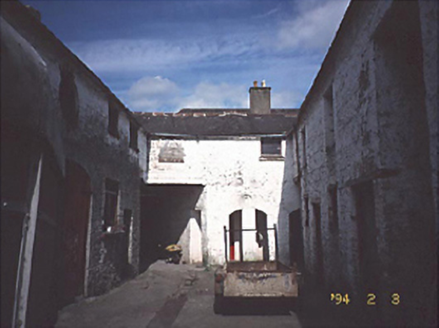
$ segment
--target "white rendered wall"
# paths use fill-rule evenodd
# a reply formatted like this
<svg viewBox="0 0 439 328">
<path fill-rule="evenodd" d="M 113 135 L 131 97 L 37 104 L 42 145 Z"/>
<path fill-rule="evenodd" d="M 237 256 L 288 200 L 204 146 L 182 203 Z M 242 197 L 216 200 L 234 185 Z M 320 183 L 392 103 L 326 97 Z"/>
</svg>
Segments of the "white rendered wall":
<svg viewBox="0 0 439 328">
<path fill-rule="evenodd" d="M 259 138 L 242 138 L 238 139 L 179 140 L 152 139 L 149 160 L 149 169 L 146 183 L 153 184 L 202 184 L 204 188 L 196 209 L 202 211 L 202 223 L 205 245 L 203 252 L 207 253 L 209 263 L 224 263 L 224 239 L 223 226 L 229 227 L 229 215 L 237 210 L 242 210 L 242 218 L 243 228 L 256 228 L 255 213 L 256 209 L 263 211 L 267 214 L 267 227 L 271 228 L 275 223 L 283 229 L 288 228 L 288 215 L 292 210 L 292 204 L 285 204 L 280 199 L 293 199 L 293 189 L 281 191 L 284 181 L 284 161 L 273 161 L 261 160 L 261 147 Z M 184 163 L 159 163 L 159 155 L 160 149 L 171 142 L 176 146 L 182 147 L 184 152 Z M 262 259 L 262 252 L 257 245 L 254 232 L 243 232 L 244 259 L 249 260 Z M 285 262 L 288 258 L 288 240 L 280 237 L 279 244 L 280 258 Z M 270 230 L 269 235 L 270 259 L 274 259 L 274 234 Z M 284 236 L 289 234 L 283 231 L 278 234 Z M 285 140 L 281 148 L 285 153 Z"/>
</svg>

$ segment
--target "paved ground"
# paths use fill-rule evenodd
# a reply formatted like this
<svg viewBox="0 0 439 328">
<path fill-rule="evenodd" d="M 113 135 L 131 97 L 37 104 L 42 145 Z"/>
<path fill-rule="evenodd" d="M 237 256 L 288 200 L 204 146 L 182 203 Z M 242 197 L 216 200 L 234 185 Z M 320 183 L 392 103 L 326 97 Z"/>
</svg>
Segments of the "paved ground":
<svg viewBox="0 0 439 328">
<path fill-rule="evenodd" d="M 158 328 L 173 327 L 178 328 L 191 327 L 225 327 L 229 328 L 238 327 L 242 328 L 275 327 L 301 328 L 298 318 L 293 312 L 286 315 L 218 315 L 213 312 L 214 295 L 213 290 L 213 271 L 207 271 L 203 268 L 198 268 L 192 265 L 175 265 L 162 262 L 156 262 L 144 273 L 107 294 L 99 297 L 87 299 L 80 302 L 66 307 L 60 313 L 56 328 L 84 327 L 103 328 L 129 327 Z"/>
</svg>

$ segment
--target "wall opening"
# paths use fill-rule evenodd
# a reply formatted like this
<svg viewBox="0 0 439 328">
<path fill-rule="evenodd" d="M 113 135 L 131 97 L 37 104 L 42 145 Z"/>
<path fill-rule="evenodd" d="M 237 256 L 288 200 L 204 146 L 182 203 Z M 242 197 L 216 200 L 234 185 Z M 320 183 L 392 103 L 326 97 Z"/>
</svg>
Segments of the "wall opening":
<svg viewBox="0 0 439 328">
<path fill-rule="evenodd" d="M 324 115 L 325 137 L 325 150 L 330 174 L 335 174 L 334 170 L 335 160 L 335 148 L 336 148 L 334 123 L 335 119 L 334 112 L 333 86 L 331 85 L 326 91 L 323 96 L 324 110 Z"/>
<path fill-rule="evenodd" d="M 138 151 L 138 132 L 139 128 L 138 127 L 134 122 L 130 121 L 130 134 L 129 143 L 129 147 L 136 151 Z"/>
<path fill-rule="evenodd" d="M 306 138 L 306 131 L 304 127 L 301 131 L 302 147 L 302 164 L 303 162 L 302 169 L 305 170 L 306 170 L 307 164 L 307 156 L 306 145 L 307 147 Z"/>
<path fill-rule="evenodd" d="M 338 203 L 337 186 L 332 186 L 328 189 L 329 207 L 328 205 L 329 227 L 329 231 L 331 235 L 331 238 L 333 246 L 332 252 L 335 259 L 337 259 L 339 255 L 339 228 L 338 207 Z"/>
<path fill-rule="evenodd" d="M 269 248 L 268 241 L 267 220 L 267 215 L 264 211 L 256 210 L 256 228 L 257 232 L 256 236 L 256 240 L 258 244 L 259 248 L 262 248 L 262 253 L 264 262 L 269 260 Z"/>
<path fill-rule="evenodd" d="M 282 138 L 276 137 L 272 137 L 268 138 L 261 138 L 261 156 L 282 156 Z"/>
<path fill-rule="evenodd" d="M 375 214 L 375 201 L 373 181 L 363 182 L 352 187 L 354 197 L 358 236 L 358 262 L 360 277 L 360 283 L 365 291 L 373 293 L 374 292 L 379 291 L 379 282 L 380 268 L 378 256 L 376 237 Z"/>
<path fill-rule="evenodd" d="M 119 184 L 117 181 L 106 178 L 105 183 L 105 200 L 104 211 L 103 230 L 106 231 L 110 227 L 117 225 L 117 211 L 119 192 Z"/>
<path fill-rule="evenodd" d="M 78 95 L 74 75 L 70 69 L 63 67 L 61 70 L 61 78 L 59 88 L 59 100 L 62 114 L 65 121 L 67 130 L 72 130 L 78 126 L 79 113 L 78 102 Z"/>
<path fill-rule="evenodd" d="M 303 230 L 301 214 L 301 210 L 299 209 L 294 211 L 289 214 L 289 235 L 290 257 L 290 264 L 297 267 L 299 271 L 302 271 L 304 267 L 304 253 L 303 234 Z"/>
<path fill-rule="evenodd" d="M 169 244 L 179 244 L 183 248 L 181 262 L 190 263 L 202 262 L 202 249 L 201 251 L 203 235 L 201 220 L 201 211 L 196 209 L 199 198 L 203 190 L 203 185 L 190 185 L 168 184 L 165 185 L 143 184 L 141 188 L 140 240 L 140 271 L 142 272 L 147 269 L 149 265 L 161 258 L 165 258 L 166 253 L 164 250 Z"/>
<path fill-rule="evenodd" d="M 114 137 L 119 138 L 118 121 L 119 123 L 119 110 L 114 100 L 110 100 L 108 106 L 109 110 L 108 111 L 108 133 Z"/>
<path fill-rule="evenodd" d="M 242 229 L 242 210 L 238 210 L 233 212 L 233 213 L 229 215 L 229 230 L 230 228 L 229 237 L 229 260 L 232 261 L 236 260 L 237 261 L 243 261 L 243 252 L 242 235 L 242 231 L 234 231 Z"/>
<path fill-rule="evenodd" d="M 322 285 L 324 284 L 324 271 L 323 254 L 322 235 L 321 216 L 321 212 L 320 203 L 312 203 L 313 215 L 314 222 L 315 250 L 315 272 L 317 284 L 318 283 Z"/>
<path fill-rule="evenodd" d="M 64 293 L 66 303 L 72 302 L 76 296 L 84 294 L 84 284 L 86 257 L 87 232 L 90 209 L 91 192 L 90 179 L 85 170 L 78 164 L 67 159 L 66 164 L 66 182 L 65 211 L 63 229 L 63 236 L 65 271 L 64 284 L 65 288 Z"/>
</svg>

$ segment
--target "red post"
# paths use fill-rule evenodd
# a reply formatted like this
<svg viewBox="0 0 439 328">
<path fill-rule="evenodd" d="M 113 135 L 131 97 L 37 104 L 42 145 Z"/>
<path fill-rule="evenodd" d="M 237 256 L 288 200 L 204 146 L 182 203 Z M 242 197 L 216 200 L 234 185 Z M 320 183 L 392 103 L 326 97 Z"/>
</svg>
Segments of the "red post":
<svg viewBox="0 0 439 328">
<path fill-rule="evenodd" d="M 231 261 L 235 260 L 235 256 L 234 245 L 231 244 L 230 247 L 230 259 Z"/>
</svg>

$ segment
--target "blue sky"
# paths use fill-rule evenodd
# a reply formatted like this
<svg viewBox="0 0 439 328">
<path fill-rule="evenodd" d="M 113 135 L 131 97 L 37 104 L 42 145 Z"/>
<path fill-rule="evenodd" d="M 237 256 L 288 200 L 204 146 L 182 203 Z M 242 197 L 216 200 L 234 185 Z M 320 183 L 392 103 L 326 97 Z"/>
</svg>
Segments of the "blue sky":
<svg viewBox="0 0 439 328">
<path fill-rule="evenodd" d="M 248 90 L 254 80 L 266 80 L 268 86 L 272 87 L 272 108 L 296 108 L 300 106 L 318 71 L 348 5 L 348 0 L 250 1 L 233 0 L 223 1 L 167 1 L 38 1 L 22 0 L 26 4 L 30 4 L 41 12 L 43 23 L 110 87 L 113 92 L 133 111 L 157 111 L 172 112 L 184 108 L 248 108 Z"/>
</svg>

